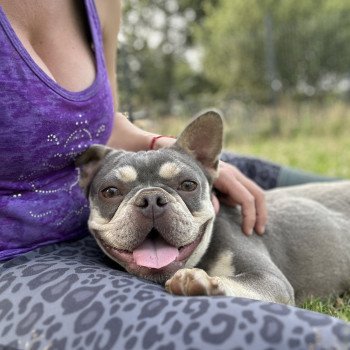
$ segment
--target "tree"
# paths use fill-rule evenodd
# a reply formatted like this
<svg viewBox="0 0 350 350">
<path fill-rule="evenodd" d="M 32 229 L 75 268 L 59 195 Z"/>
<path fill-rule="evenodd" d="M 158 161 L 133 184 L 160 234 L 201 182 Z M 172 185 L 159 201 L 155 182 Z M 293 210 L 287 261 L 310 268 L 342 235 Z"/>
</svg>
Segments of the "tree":
<svg viewBox="0 0 350 350">
<path fill-rule="evenodd" d="M 145 108 L 156 105 L 160 106 L 160 113 L 166 114 L 172 111 L 174 101 L 183 98 L 188 98 L 189 94 L 196 94 L 202 92 L 204 87 L 211 85 L 204 82 L 202 73 L 192 67 L 191 61 L 187 59 L 189 50 L 196 52 L 196 44 L 193 34 L 191 24 L 195 22 L 200 23 L 205 15 L 203 1 L 185 0 L 145 0 L 141 1 L 135 0 L 129 0 L 124 2 L 121 40 L 119 54 L 118 77 L 122 104 L 126 105 L 132 93 L 133 104 Z M 210 3 L 214 4 L 219 0 L 210 0 Z"/>
<path fill-rule="evenodd" d="M 340 78 L 349 73 L 350 61 L 350 3 L 345 0 L 306 0 L 299 2 L 292 0 L 257 0 L 253 1 L 239 0 L 219 0 L 216 6 L 206 5 L 205 12 L 207 16 L 201 26 L 196 27 L 196 36 L 204 49 L 203 74 L 227 95 L 236 95 L 250 96 L 260 100 L 267 100 L 271 95 L 271 89 L 292 93 L 300 92 L 313 93 L 321 92 L 329 82 L 338 82 Z"/>
</svg>

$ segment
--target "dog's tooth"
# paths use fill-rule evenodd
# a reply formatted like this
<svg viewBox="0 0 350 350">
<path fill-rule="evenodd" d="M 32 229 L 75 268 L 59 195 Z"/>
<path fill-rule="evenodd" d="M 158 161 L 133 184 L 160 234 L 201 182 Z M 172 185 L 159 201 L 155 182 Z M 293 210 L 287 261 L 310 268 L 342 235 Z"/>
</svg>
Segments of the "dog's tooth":
<svg viewBox="0 0 350 350">
<path fill-rule="evenodd" d="M 178 163 L 172 162 L 165 162 L 160 168 L 159 172 L 159 176 L 165 179 L 170 179 L 177 175 L 181 172 L 181 167 Z"/>
<path fill-rule="evenodd" d="M 131 166 L 127 165 L 128 166 L 124 166 L 117 169 L 116 174 L 116 175 L 118 178 L 120 180 L 127 183 L 130 182 L 132 182 L 136 180 L 138 176 L 138 174 L 135 168 Z"/>
</svg>

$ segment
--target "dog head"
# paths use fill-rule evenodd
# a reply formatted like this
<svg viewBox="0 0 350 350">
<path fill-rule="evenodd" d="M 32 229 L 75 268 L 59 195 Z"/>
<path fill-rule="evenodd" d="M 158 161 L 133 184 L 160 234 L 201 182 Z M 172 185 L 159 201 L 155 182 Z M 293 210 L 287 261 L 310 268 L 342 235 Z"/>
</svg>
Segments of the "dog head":
<svg viewBox="0 0 350 350">
<path fill-rule="evenodd" d="M 81 170 L 80 183 L 88 196 L 90 205 L 89 229 L 104 253 L 131 273 L 160 283 L 164 282 L 180 268 L 195 266 L 204 254 L 211 238 L 212 227 L 215 215 L 211 200 L 211 187 L 217 173 L 220 152 L 222 147 L 223 129 L 222 119 L 217 112 L 209 111 L 196 118 L 186 127 L 172 147 L 154 151 L 130 152 L 116 150 L 96 144 L 90 148 L 77 159 L 77 164 Z"/>
</svg>

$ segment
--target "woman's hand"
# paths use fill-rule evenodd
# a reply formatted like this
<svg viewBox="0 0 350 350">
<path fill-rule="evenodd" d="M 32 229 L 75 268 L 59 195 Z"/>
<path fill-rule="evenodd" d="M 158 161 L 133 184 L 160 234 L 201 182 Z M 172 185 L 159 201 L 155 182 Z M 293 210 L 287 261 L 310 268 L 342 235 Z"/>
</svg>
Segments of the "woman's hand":
<svg viewBox="0 0 350 350">
<path fill-rule="evenodd" d="M 240 205 L 243 218 L 242 226 L 242 230 L 246 235 L 251 235 L 254 229 L 259 235 L 264 233 L 267 220 L 267 210 L 264 193 L 262 189 L 233 166 L 227 163 L 220 161 L 219 166 L 219 176 L 214 183 L 214 188 L 220 192 L 219 196 L 219 200 L 214 196 L 212 200 L 216 214 L 219 210 L 219 202 L 232 206 Z"/>
</svg>

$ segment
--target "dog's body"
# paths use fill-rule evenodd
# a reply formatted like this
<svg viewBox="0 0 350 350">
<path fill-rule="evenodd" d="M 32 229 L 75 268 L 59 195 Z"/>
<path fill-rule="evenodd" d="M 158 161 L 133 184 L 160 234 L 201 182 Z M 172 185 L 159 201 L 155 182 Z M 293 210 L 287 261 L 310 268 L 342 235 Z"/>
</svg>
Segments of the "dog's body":
<svg viewBox="0 0 350 350">
<path fill-rule="evenodd" d="M 229 208 L 222 208 L 216 220 L 212 242 L 198 267 L 204 269 L 211 276 L 217 275 L 226 277 L 235 276 L 233 284 L 227 283 L 229 294 L 286 303 L 293 303 L 294 297 L 298 304 L 307 296 L 326 296 L 333 293 L 338 294 L 350 289 L 350 182 L 345 181 L 326 184 L 312 184 L 266 191 L 266 198 L 269 215 L 269 221 L 266 233 L 262 236 L 254 235 L 248 238 L 240 233 L 240 212 Z M 230 254 L 232 258 L 226 259 Z"/>
<path fill-rule="evenodd" d="M 216 219 L 210 198 L 211 185 L 215 177 L 222 143 L 222 119 L 214 112 L 208 112 L 191 123 L 180 136 L 174 147 L 157 151 L 133 153 L 113 150 L 100 146 L 93 147 L 80 157 L 78 163 L 82 168 L 82 184 L 89 195 L 91 210 L 89 227 L 97 242 L 105 253 L 131 273 L 161 283 L 165 283 L 166 289 L 174 294 L 193 295 L 230 295 L 293 304 L 309 296 L 325 296 L 350 290 L 350 182 L 342 181 L 326 184 L 313 184 L 266 191 L 269 219 L 265 234 L 248 237 L 241 233 L 241 214 L 237 208 L 221 206 L 220 212 Z"/>
</svg>

